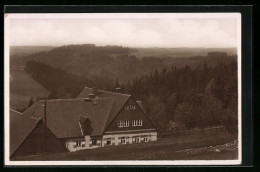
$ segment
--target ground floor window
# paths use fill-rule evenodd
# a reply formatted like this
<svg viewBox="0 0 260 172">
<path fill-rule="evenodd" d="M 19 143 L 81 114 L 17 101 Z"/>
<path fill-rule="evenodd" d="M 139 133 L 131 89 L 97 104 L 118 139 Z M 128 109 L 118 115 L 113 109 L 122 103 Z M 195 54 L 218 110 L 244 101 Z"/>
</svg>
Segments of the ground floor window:
<svg viewBox="0 0 260 172">
<path fill-rule="evenodd" d="M 96 139 L 92 139 L 92 145 L 96 145 L 97 144 L 97 140 Z"/>
<path fill-rule="evenodd" d="M 125 137 L 122 137 L 121 140 L 121 144 L 126 144 L 126 141 Z"/>
<path fill-rule="evenodd" d="M 133 137 L 133 143 L 139 143 L 140 142 L 140 138 L 138 137 Z"/>
<path fill-rule="evenodd" d="M 107 139 L 106 143 L 108 144 L 106 145 L 111 145 L 111 138 L 110 138 L 108 139 Z"/>
<path fill-rule="evenodd" d="M 148 138 L 146 137 L 142 138 L 144 139 L 144 142 L 148 142 Z"/>
</svg>

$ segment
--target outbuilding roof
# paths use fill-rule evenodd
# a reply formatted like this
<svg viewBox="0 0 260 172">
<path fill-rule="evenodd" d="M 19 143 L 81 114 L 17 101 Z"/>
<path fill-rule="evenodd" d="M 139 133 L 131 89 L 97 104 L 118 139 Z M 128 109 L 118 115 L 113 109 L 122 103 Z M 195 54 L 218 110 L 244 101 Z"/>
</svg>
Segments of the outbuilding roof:
<svg viewBox="0 0 260 172">
<path fill-rule="evenodd" d="M 24 140 L 27 136 L 36 126 L 36 124 L 37 120 L 32 118 L 23 116 L 22 113 L 12 110 L 10 110 L 10 149 L 10 155 L 12 155 L 19 146 Z"/>
</svg>

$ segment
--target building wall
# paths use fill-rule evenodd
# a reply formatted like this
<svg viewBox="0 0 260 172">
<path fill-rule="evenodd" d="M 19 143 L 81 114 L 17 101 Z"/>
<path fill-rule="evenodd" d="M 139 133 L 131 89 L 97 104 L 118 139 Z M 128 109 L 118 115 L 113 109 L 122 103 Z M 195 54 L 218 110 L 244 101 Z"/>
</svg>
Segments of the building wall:
<svg viewBox="0 0 260 172">
<path fill-rule="evenodd" d="M 35 128 L 33 130 L 27 137 L 14 153 L 11 158 L 19 157 L 24 156 L 38 155 L 46 153 L 55 153 L 66 152 L 68 151 L 65 147 L 63 143 L 58 139 L 55 136 L 42 122 L 39 122 Z"/>
<path fill-rule="evenodd" d="M 146 130 L 148 131 L 129 132 L 131 133 L 126 132 L 122 133 L 106 133 L 101 137 L 103 138 L 92 138 L 89 136 L 85 136 L 85 138 L 79 138 L 71 139 L 66 141 L 66 146 L 69 151 L 72 152 L 85 149 L 91 149 L 100 147 L 113 146 L 121 145 L 122 144 L 121 141 L 122 138 L 125 138 L 125 144 L 138 144 L 134 142 L 133 139 L 138 137 L 140 141 L 139 143 L 145 142 L 145 139 L 143 138 L 147 138 L 146 142 L 156 141 L 157 139 L 157 131 L 155 130 Z M 92 142 L 93 139 L 97 140 L 96 141 L 96 145 L 93 145 Z M 77 146 L 77 141 L 81 141 L 81 146 Z M 109 140 L 111 141 L 111 145 L 107 145 L 107 141 Z"/>
<path fill-rule="evenodd" d="M 81 138 L 77 138 L 66 140 L 65 145 L 66 143 L 66 148 L 71 152 L 72 152 L 85 149 L 91 149 L 101 147 L 101 140 L 102 142 L 101 138 L 90 138 L 90 136 L 85 136 L 83 139 L 83 137 Z M 93 139 L 97 140 L 96 141 L 96 145 L 93 145 L 92 142 Z M 79 145 L 77 145 L 78 140 L 79 141 L 82 143 Z"/>
<path fill-rule="evenodd" d="M 140 142 L 139 143 L 145 142 L 145 139 L 143 138 L 147 138 L 147 142 L 156 141 L 157 139 L 157 131 L 155 130 L 149 130 L 151 131 L 146 131 L 134 133 L 114 133 L 109 134 L 109 133 L 103 135 L 102 147 L 109 146 L 110 146 L 110 145 L 107 145 L 107 140 L 110 140 L 111 138 L 111 145 L 120 145 L 122 144 L 121 141 L 122 138 L 125 138 L 125 143 L 123 144 L 136 144 L 133 139 L 135 138 L 139 138 Z"/>
</svg>

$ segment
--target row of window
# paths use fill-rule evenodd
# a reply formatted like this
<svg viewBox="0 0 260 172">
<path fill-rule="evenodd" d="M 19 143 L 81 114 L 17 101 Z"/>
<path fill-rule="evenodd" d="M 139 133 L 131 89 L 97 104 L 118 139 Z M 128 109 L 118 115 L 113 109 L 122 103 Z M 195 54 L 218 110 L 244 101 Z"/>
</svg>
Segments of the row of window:
<svg viewBox="0 0 260 172">
<path fill-rule="evenodd" d="M 76 145 L 74 146 L 79 147 L 84 147 L 85 145 L 85 141 L 80 140 L 76 140 Z M 133 137 L 132 140 L 133 143 L 140 143 L 141 139 L 141 137 L 140 137 L 136 136 L 138 137 Z M 127 140 L 126 137 L 121 137 L 121 144 L 126 144 Z M 111 139 L 112 138 L 108 138 L 106 141 L 106 145 L 110 145 L 112 144 Z M 96 139 L 92 139 L 92 145 L 97 145 L 97 141 Z M 147 137 L 143 137 L 143 141 L 146 142 L 148 142 L 148 138 Z"/>
<path fill-rule="evenodd" d="M 141 142 L 141 138 L 139 137 L 133 137 L 132 139 L 133 143 L 140 143 Z M 127 140 L 125 137 L 121 137 L 121 144 L 126 144 L 126 140 Z M 107 145 L 111 145 L 111 140 L 109 137 L 109 140 L 108 138 L 106 143 Z M 147 137 L 143 137 L 144 142 L 148 142 L 148 138 Z"/>
<path fill-rule="evenodd" d="M 118 127 L 129 127 L 129 120 L 123 120 L 125 121 L 121 120 L 118 122 Z M 141 119 L 139 120 L 132 120 L 132 126 L 142 126 L 142 120 Z"/>
<path fill-rule="evenodd" d="M 126 105 L 125 108 L 125 110 L 135 110 L 136 108 L 136 106 L 134 105 Z"/>
</svg>

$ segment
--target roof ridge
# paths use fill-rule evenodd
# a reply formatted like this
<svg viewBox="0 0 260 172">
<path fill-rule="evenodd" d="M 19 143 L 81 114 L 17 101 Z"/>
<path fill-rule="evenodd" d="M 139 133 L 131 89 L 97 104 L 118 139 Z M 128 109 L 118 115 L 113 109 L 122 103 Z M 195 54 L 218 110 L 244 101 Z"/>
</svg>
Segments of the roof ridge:
<svg viewBox="0 0 260 172">
<path fill-rule="evenodd" d="M 18 111 L 14 110 L 10 108 L 10 112 L 11 111 L 18 113 L 20 115 L 22 115 L 22 113 Z"/>
<path fill-rule="evenodd" d="M 119 95 L 125 95 L 132 96 L 130 94 L 120 93 L 115 92 L 101 89 L 98 89 L 98 91 L 103 92 L 114 94 Z M 93 88 L 88 87 L 84 87 L 84 89 L 91 89 L 93 92 Z"/>
<path fill-rule="evenodd" d="M 111 111 L 115 102 L 114 98 L 110 107 L 108 115 L 106 115 L 105 123 L 103 124 L 105 124 L 102 129 L 102 133 L 103 135 L 105 128 L 106 130 L 106 124 L 107 126 L 108 119 L 111 114 Z"/>
<path fill-rule="evenodd" d="M 65 99 L 59 98 L 61 99 L 54 99 L 40 100 L 37 102 L 42 102 L 46 101 L 49 102 L 58 102 L 62 101 L 66 102 L 73 101 L 83 100 L 87 98 L 63 98 Z"/>
</svg>

